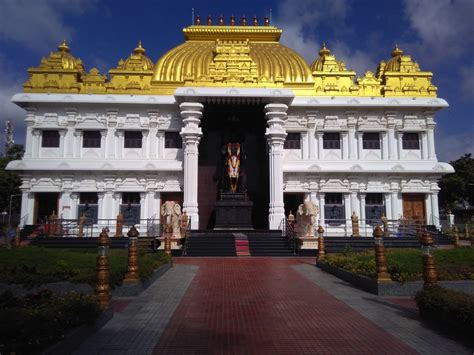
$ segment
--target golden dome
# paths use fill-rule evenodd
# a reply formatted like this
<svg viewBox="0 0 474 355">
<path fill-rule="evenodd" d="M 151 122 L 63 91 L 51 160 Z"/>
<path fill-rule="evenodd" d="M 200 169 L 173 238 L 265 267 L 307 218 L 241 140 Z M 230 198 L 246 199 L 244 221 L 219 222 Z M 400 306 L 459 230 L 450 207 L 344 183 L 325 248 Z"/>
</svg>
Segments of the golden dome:
<svg viewBox="0 0 474 355">
<path fill-rule="evenodd" d="M 346 70 L 345 65 L 342 61 L 337 60 L 334 55 L 333 56 L 328 48 L 327 48 L 325 42 L 321 48 L 319 52 L 319 57 L 312 63 L 310 67 L 313 73 L 316 72 L 327 72 L 344 71 Z"/>
<path fill-rule="evenodd" d="M 185 85 L 204 86 L 211 84 L 215 86 L 288 86 L 314 83 L 311 72 L 305 60 L 294 51 L 284 46 L 278 42 L 282 31 L 274 26 L 191 26 L 183 30 L 186 42 L 172 49 L 162 56 L 156 64 L 152 82 L 153 85 L 169 85 L 180 86 Z"/>
</svg>

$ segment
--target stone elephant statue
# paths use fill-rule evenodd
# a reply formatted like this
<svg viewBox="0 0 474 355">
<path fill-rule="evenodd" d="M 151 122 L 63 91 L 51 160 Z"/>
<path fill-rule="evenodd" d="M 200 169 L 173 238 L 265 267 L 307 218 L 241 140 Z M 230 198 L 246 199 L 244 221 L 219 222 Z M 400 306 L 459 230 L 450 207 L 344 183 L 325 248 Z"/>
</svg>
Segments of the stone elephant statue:
<svg viewBox="0 0 474 355">
<path fill-rule="evenodd" d="M 297 215 L 298 237 L 315 237 L 315 227 L 317 219 L 317 216 L 319 212 L 319 207 L 309 200 L 305 200 L 304 203 L 299 205 L 296 215 Z"/>
<path fill-rule="evenodd" d="M 180 229 L 181 225 L 181 206 L 174 201 L 167 201 L 162 204 L 160 213 L 163 218 L 163 230 L 166 232 L 171 232 L 173 238 L 181 238 L 181 233 Z"/>
</svg>

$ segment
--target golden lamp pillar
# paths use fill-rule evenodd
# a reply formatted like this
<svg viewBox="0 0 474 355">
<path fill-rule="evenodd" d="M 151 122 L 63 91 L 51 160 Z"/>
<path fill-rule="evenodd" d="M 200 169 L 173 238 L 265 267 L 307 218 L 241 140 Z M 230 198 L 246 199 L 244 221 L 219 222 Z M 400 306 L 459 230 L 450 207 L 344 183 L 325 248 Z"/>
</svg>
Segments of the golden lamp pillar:
<svg viewBox="0 0 474 355">
<path fill-rule="evenodd" d="M 111 241 L 107 233 L 108 229 L 104 228 L 99 236 L 97 243 L 98 245 L 98 254 L 96 258 L 96 282 L 95 293 L 100 309 L 104 310 L 110 307 L 111 300 L 110 283 L 110 269 L 109 258 L 107 254 L 108 252 Z"/>
<path fill-rule="evenodd" d="M 325 232 L 324 228 L 320 225 L 317 230 L 318 236 L 318 244 L 317 261 L 321 260 L 324 258 L 325 254 L 324 235 L 324 231 Z"/>
<path fill-rule="evenodd" d="M 357 216 L 355 212 L 354 211 L 351 217 L 352 227 L 352 237 L 360 237 L 359 224 L 359 217 Z"/>
<path fill-rule="evenodd" d="M 422 254 L 423 272 L 424 288 L 427 288 L 436 285 L 438 280 L 438 275 L 434 256 L 432 254 L 433 237 L 429 233 L 425 231 L 423 234 L 421 241 L 422 247 Z"/>
<path fill-rule="evenodd" d="M 138 255 L 137 238 L 138 240 L 139 233 L 135 227 L 136 226 L 132 226 L 127 234 L 129 238 L 128 255 L 128 262 L 127 273 L 125 274 L 124 283 L 130 284 L 134 284 L 139 282 L 139 274 Z"/>
<path fill-rule="evenodd" d="M 374 229 L 373 233 L 375 244 L 374 246 L 375 250 L 376 272 L 376 276 L 377 282 L 390 282 L 391 280 L 387 267 L 387 261 L 386 257 L 384 244 L 383 240 L 384 232 L 381 227 L 377 225 Z"/>
<path fill-rule="evenodd" d="M 117 215 L 116 222 L 116 228 L 115 237 L 122 237 L 123 235 L 123 226 L 124 218 L 122 213 L 120 213 Z"/>
</svg>

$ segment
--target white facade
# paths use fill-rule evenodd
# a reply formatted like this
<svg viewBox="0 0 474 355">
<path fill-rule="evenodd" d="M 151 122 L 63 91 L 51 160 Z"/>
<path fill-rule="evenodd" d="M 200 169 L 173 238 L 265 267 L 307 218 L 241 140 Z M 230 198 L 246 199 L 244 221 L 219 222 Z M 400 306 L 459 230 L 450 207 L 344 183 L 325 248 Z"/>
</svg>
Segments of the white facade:
<svg viewBox="0 0 474 355">
<path fill-rule="evenodd" d="M 269 228 L 278 230 L 285 215 L 284 193 L 302 193 L 321 207 L 320 219 L 324 221 L 325 195 L 333 193 L 341 194 L 346 220 L 354 212 L 365 220 L 365 199 L 367 194 L 375 193 L 382 194 L 386 214 L 389 219 L 399 219 L 403 214 L 403 194 L 412 193 L 425 194 L 425 223 L 437 225 L 439 220 L 437 182 L 442 175 L 454 171 L 449 164 L 438 162 L 434 142 L 435 112 L 448 105 L 440 98 L 294 97 L 292 90 L 216 88 L 178 88 L 173 96 L 124 95 L 45 94 L 24 93 L 15 95 L 12 100 L 25 109 L 27 130 L 24 160 L 11 162 L 7 169 L 20 171 L 22 178 L 22 224 L 33 224 L 35 213 L 35 194 L 41 192 L 59 192 L 58 215 L 66 219 L 78 219 L 79 193 L 84 192 L 98 192 L 98 219 L 115 219 L 120 209 L 122 192 L 140 193 L 140 219 L 157 216 L 164 192 L 183 192 L 183 207 L 191 217 L 192 228 L 197 230 L 199 218 L 198 191 L 198 145 L 204 133 L 199 125 L 203 119 L 203 107 L 217 98 L 223 102 L 258 102 L 264 104 L 267 129 L 265 136 L 269 149 Z M 124 131 L 142 131 L 141 148 L 124 148 Z M 100 148 L 83 148 L 84 131 L 100 131 Z M 179 132 L 183 142 L 183 149 L 165 148 L 165 132 Z M 59 147 L 42 147 L 43 131 L 55 130 L 59 131 Z M 300 133 L 301 140 L 299 149 L 283 149 L 287 133 Z M 379 137 L 379 149 L 364 149 L 364 133 L 378 133 Z M 338 148 L 324 147 L 324 133 L 339 133 L 340 141 Z M 417 133 L 420 146 L 409 150 L 403 143 L 403 134 Z"/>
</svg>

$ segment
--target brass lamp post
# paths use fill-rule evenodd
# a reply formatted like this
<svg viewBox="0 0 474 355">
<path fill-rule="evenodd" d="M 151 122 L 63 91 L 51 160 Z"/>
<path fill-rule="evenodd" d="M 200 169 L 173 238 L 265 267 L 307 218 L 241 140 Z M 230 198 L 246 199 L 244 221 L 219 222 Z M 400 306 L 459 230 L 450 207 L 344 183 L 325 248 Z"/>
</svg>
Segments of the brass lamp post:
<svg viewBox="0 0 474 355">
<path fill-rule="evenodd" d="M 453 230 L 453 237 L 454 247 L 456 248 L 460 246 L 459 231 L 456 225 L 455 227 L 454 225 Z"/>
<path fill-rule="evenodd" d="M 325 254 L 324 235 L 325 230 L 324 229 L 320 224 L 317 230 L 318 236 L 318 244 L 317 261 L 321 260 L 323 259 Z"/>
<path fill-rule="evenodd" d="M 436 266 L 435 259 L 432 253 L 433 238 L 426 230 L 423 234 L 421 242 L 422 246 L 422 254 L 423 270 L 424 288 L 427 288 L 436 285 L 438 280 L 438 276 Z"/>
<path fill-rule="evenodd" d="M 139 282 L 139 277 L 138 254 L 138 248 L 136 243 L 139 233 L 135 227 L 136 226 L 132 226 L 127 234 L 129 238 L 128 255 L 128 262 L 127 273 L 125 274 L 124 283 L 133 284 Z"/>
<path fill-rule="evenodd" d="M 383 240 L 384 232 L 381 227 L 377 225 L 374 229 L 373 233 L 375 244 L 374 249 L 375 247 L 375 256 L 377 277 L 377 282 L 387 282 L 391 281 L 390 276 L 387 269 L 387 262 Z"/>
<path fill-rule="evenodd" d="M 352 227 L 352 237 L 360 237 L 359 224 L 359 218 L 354 211 L 351 217 Z"/>
<path fill-rule="evenodd" d="M 123 235 L 123 227 L 124 217 L 122 213 L 120 213 L 117 215 L 116 222 L 116 228 L 115 237 L 122 237 Z"/>
<path fill-rule="evenodd" d="M 103 310 L 107 309 L 110 305 L 111 298 L 110 287 L 110 269 L 109 258 L 107 254 L 110 244 L 110 240 L 107 233 L 107 228 L 104 228 L 99 236 L 97 243 L 98 245 L 98 254 L 96 258 L 96 281 L 95 294 L 99 304 L 100 308 Z"/>
</svg>

